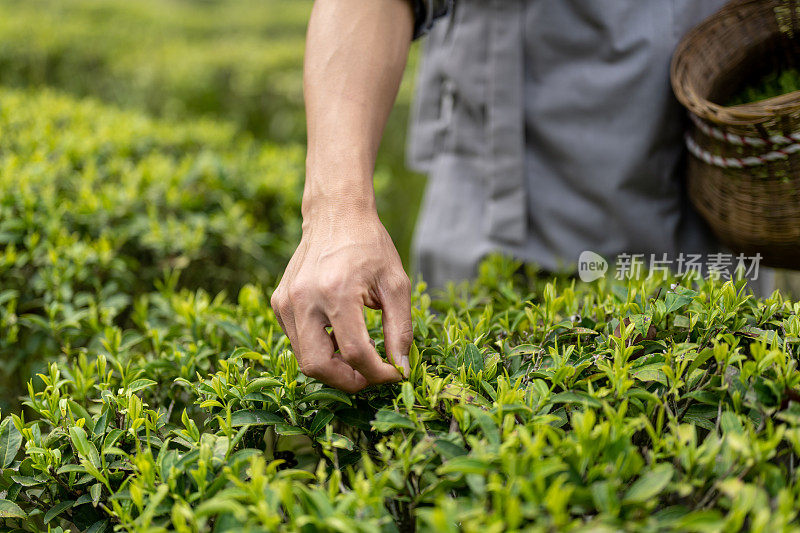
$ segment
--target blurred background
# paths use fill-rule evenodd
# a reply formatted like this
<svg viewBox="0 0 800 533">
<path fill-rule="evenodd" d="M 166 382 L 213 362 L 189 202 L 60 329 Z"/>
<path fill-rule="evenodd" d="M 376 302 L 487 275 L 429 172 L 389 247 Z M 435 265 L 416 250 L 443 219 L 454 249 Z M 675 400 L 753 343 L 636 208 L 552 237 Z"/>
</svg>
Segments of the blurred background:
<svg viewBox="0 0 800 533">
<path fill-rule="evenodd" d="M 177 120 L 205 118 L 232 126 L 243 139 L 251 135 L 256 141 L 302 149 L 305 141 L 302 77 L 305 32 L 313 0 L 0 0 L 0 86 L 39 89 L 47 87 L 76 97 L 92 97 L 122 108 L 143 112 L 151 116 Z M 425 179 L 405 168 L 405 140 L 420 45 L 414 44 L 396 106 L 389 120 L 377 162 L 375 179 L 380 216 L 393 238 L 407 269 L 412 236 Z M 798 278 L 787 273 L 779 273 L 779 287 L 800 295 Z"/>
<path fill-rule="evenodd" d="M 80 97 L 94 97 L 117 106 L 146 112 L 150 116 L 180 119 L 202 117 L 228 123 L 247 136 L 273 143 L 302 146 L 306 138 L 302 88 L 302 68 L 306 27 L 313 0 L 0 0 L 0 84 L 10 87 L 51 88 Z M 404 169 L 405 138 L 419 45 L 413 49 L 396 107 L 389 121 L 376 168 L 379 212 L 408 269 L 411 238 L 425 179 Z"/>
</svg>

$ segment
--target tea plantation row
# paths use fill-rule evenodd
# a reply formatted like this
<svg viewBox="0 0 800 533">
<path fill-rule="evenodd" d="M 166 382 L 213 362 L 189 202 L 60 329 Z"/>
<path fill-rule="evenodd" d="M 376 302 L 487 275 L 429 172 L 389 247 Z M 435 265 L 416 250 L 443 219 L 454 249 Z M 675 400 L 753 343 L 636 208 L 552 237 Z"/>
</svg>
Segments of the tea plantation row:
<svg viewBox="0 0 800 533">
<path fill-rule="evenodd" d="M 222 119 L 260 139 L 289 144 L 303 141 L 305 136 L 302 84 L 302 66 L 306 25 L 313 2 L 309 0 L 238 0 L 234 3 L 216 0 L 139 0 L 132 2 L 113 0 L 0 0 L 0 84 L 15 87 L 53 87 L 77 96 L 92 96 L 113 104 L 168 118 L 204 117 Z M 407 264 L 416 210 L 422 194 L 423 179 L 404 169 L 405 135 L 410 106 L 412 81 L 409 74 L 387 128 L 377 167 L 377 179 L 383 184 L 378 199 L 382 217 Z M 416 50 L 411 56 L 409 72 L 415 70 Z"/>
<path fill-rule="evenodd" d="M 136 113 L 117 111 L 92 101 L 80 101 L 48 92 L 34 93 L 0 90 L 0 357 L 2 361 L 2 397 L 7 407 L 24 389 L 32 367 L 41 371 L 44 358 L 84 345 L 91 337 L 77 325 L 87 319 L 100 329 L 106 325 L 129 323 L 130 307 L 139 295 L 152 291 L 156 282 L 236 292 L 247 282 L 273 284 L 300 236 L 298 215 L 303 163 L 301 149 L 260 144 L 235 133 L 231 127 L 203 122 L 173 124 L 149 120 Z"/>
<path fill-rule="evenodd" d="M 234 4 L 213 0 L 141 0 L 133 3 L 114 0 L 1 0 L 0 8 L 0 81 L 9 86 L 55 86 L 79 96 L 95 96 L 109 102 L 171 117 L 202 114 L 230 120 L 245 129 L 277 141 L 301 141 L 305 132 L 302 112 L 302 64 L 305 30 L 312 2 L 305 0 L 239 0 Z"/>
<path fill-rule="evenodd" d="M 534 270 L 497 257 L 487 260 L 476 282 L 431 298 L 420 284 L 414 294 L 412 372 L 408 381 L 350 396 L 303 377 L 268 305 L 268 291 L 298 236 L 297 216 L 303 166 L 301 150 L 256 142 L 230 125 L 206 122 L 164 122 L 56 93 L 0 90 L 0 351 L 6 374 L 2 385 L 10 405 L 0 416 L 0 520 L 7 531 L 158 531 L 544 531 L 563 530 L 798 531 L 800 435 L 800 305 L 777 294 L 760 301 L 746 295 L 740 284 L 667 279 L 583 284 L 567 279 L 541 279 Z M 367 323 L 379 351 L 383 352 L 379 312 L 367 311 Z M 34 366 L 42 372 L 27 385 L 24 409 L 12 401 Z"/>
<path fill-rule="evenodd" d="M 349 397 L 302 376 L 261 290 L 245 285 L 235 304 L 202 291 L 178 290 L 166 284 L 156 293 L 133 298 L 129 328 L 104 323 L 94 314 L 75 317 L 59 339 L 65 351 L 29 388 L 28 416 L 7 415 L 0 426 L 1 508 L 7 526 L 35 532 L 57 524 L 89 531 L 334 531 L 434 531 L 577 530 L 798 531 L 800 429 L 799 306 L 777 295 L 758 302 L 730 283 L 708 282 L 693 290 L 685 283 L 671 287 L 654 281 L 576 285 L 575 281 L 519 279 L 517 265 L 495 258 L 483 265 L 480 281 L 433 300 L 418 289 L 414 297 L 415 344 L 410 380 Z M 379 313 L 369 311 L 366 320 L 381 352 Z"/>
<path fill-rule="evenodd" d="M 0 518 L 7 529 L 106 531 L 335 531 L 672 530 L 697 531 L 796 530 L 800 498 L 800 373 L 797 368 L 800 306 L 779 296 L 757 301 L 731 283 L 648 280 L 625 283 L 539 279 L 535 271 L 495 257 L 483 265 L 479 281 L 431 299 L 420 284 L 414 297 L 413 371 L 408 381 L 350 396 L 303 377 L 268 305 L 267 291 L 297 236 L 296 217 L 302 162 L 299 150 L 259 144 L 220 124 L 162 122 L 63 95 L 2 90 L 0 117 L 0 236 L 2 240 L 0 325 L 7 394 L 38 365 L 42 374 L 29 382 L 24 409 L 12 404 L 0 422 Z M 379 351 L 384 352 L 378 312 L 368 311 L 367 322 Z"/>
</svg>

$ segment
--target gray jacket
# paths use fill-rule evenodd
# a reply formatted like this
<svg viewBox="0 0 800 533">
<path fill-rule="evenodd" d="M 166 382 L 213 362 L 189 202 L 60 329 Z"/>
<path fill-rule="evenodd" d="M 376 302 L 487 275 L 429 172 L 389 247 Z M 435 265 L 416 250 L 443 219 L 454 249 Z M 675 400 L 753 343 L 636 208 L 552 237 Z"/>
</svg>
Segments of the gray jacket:
<svg viewBox="0 0 800 533">
<path fill-rule="evenodd" d="M 422 0 L 417 3 L 417 34 L 429 32 L 419 76 L 409 144 L 409 165 L 429 175 L 429 184 L 418 223 L 415 244 L 416 268 L 432 286 L 472 276 L 479 259 L 494 251 L 503 251 L 552 271 L 571 268 L 585 249 L 610 258 L 622 253 L 706 253 L 719 247 L 686 200 L 682 176 L 684 152 L 682 138 L 686 116 L 672 95 L 669 77 L 670 58 L 680 38 L 693 26 L 722 6 L 725 0 L 458 0 L 452 5 L 444 0 Z"/>
</svg>

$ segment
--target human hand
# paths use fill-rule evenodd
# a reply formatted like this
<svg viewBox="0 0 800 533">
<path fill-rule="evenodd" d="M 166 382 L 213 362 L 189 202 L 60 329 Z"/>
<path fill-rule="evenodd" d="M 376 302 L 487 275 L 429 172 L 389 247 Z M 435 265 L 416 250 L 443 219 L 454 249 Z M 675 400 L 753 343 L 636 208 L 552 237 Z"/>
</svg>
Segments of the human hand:
<svg viewBox="0 0 800 533">
<path fill-rule="evenodd" d="M 302 239 L 271 299 L 272 307 L 281 326 L 291 342 L 301 370 L 305 375 L 352 394 L 370 385 L 399 381 L 402 377 L 395 367 L 382 359 L 371 341 L 364 321 L 363 306 L 381 310 L 387 357 L 408 375 L 409 369 L 408 353 L 413 339 L 411 312 L 411 284 L 391 239 L 373 209 L 339 209 L 318 210 L 304 220 Z"/>
</svg>

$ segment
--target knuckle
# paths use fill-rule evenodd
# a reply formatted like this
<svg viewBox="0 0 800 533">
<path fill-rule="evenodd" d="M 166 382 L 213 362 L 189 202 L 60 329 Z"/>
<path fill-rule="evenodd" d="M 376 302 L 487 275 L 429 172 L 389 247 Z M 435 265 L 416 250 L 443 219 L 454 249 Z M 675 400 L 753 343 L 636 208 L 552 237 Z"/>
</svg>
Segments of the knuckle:
<svg viewBox="0 0 800 533">
<path fill-rule="evenodd" d="M 319 379 L 324 376 L 325 372 L 323 367 L 318 362 L 312 361 L 307 361 L 302 359 L 298 359 L 298 365 L 301 372 L 306 376 L 310 378 Z"/>
<path fill-rule="evenodd" d="M 399 343 L 405 346 L 411 345 L 413 341 L 414 337 L 413 330 L 410 324 L 406 325 L 408 326 L 402 328 L 398 333 L 398 339 Z"/>
<path fill-rule="evenodd" d="M 349 363 L 363 360 L 366 353 L 363 343 L 352 341 L 339 342 L 339 350 L 343 358 Z"/>
<path fill-rule="evenodd" d="M 292 316 L 292 306 L 288 299 L 282 299 L 278 304 L 277 311 L 279 315 L 284 320 Z"/>
<path fill-rule="evenodd" d="M 391 277 L 388 283 L 389 289 L 391 293 L 401 295 L 410 294 L 412 289 L 410 280 L 407 276 L 403 275 L 397 275 L 392 277 Z"/>
<path fill-rule="evenodd" d="M 321 293 L 325 296 L 329 298 L 335 297 L 345 292 L 346 288 L 346 280 L 338 274 L 334 273 L 321 277 L 318 282 L 318 286 Z"/>
<path fill-rule="evenodd" d="M 302 282 L 294 282 L 287 287 L 288 302 L 295 303 L 302 301 L 306 299 L 309 292 L 309 288 L 307 284 Z"/>
<path fill-rule="evenodd" d="M 280 314 L 284 310 L 285 304 L 285 298 L 282 294 L 277 291 L 274 292 L 270 300 L 270 304 L 273 311 Z"/>
</svg>

